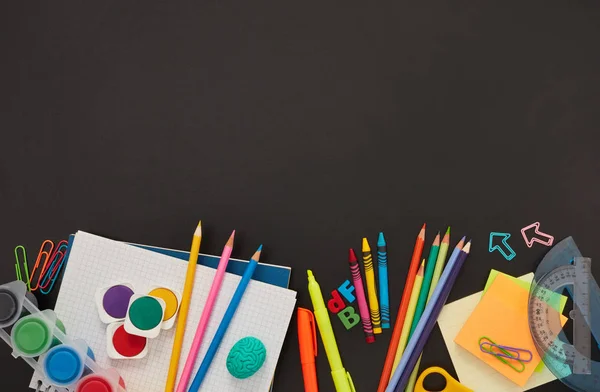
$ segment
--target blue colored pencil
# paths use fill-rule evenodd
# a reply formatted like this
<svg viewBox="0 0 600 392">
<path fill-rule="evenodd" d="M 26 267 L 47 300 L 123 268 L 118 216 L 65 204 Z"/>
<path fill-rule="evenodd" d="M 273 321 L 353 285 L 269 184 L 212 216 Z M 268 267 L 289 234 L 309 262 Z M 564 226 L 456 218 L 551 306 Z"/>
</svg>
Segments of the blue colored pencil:
<svg viewBox="0 0 600 392">
<path fill-rule="evenodd" d="M 261 244 L 248 264 L 232 298 L 218 328 L 203 360 L 187 392 L 198 392 L 199 389 L 207 373 L 232 319 L 237 309 L 247 287 L 258 264 L 262 248 Z"/>
<path fill-rule="evenodd" d="M 377 243 L 378 268 L 379 278 L 379 290 L 382 324 L 382 328 L 386 329 L 390 328 L 389 294 L 388 283 L 387 253 L 387 245 L 382 231 L 381 233 L 380 231 Z"/>
<path fill-rule="evenodd" d="M 402 392 L 405 388 L 418 359 L 432 330 L 454 284 L 462 266 L 470 251 L 471 242 L 468 242 L 461 251 L 458 245 L 454 250 L 448 263 L 417 326 L 406 348 L 399 364 L 392 376 L 385 392 Z"/>
</svg>

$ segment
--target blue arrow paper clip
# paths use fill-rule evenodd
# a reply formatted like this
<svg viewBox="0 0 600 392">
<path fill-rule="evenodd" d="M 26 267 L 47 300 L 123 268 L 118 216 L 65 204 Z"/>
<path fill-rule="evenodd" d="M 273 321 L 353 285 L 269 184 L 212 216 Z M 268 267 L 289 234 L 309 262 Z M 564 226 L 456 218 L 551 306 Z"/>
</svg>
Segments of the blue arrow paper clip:
<svg viewBox="0 0 600 392">
<path fill-rule="evenodd" d="M 516 252 L 511 248 L 507 241 L 512 235 L 508 233 L 492 232 L 491 231 L 489 239 L 489 251 L 491 254 L 494 250 L 498 250 L 506 260 L 510 261 L 516 256 Z M 508 252 L 508 253 L 499 245 L 494 245 L 493 242 L 495 236 L 499 237 L 503 237 L 502 242 Z"/>
</svg>

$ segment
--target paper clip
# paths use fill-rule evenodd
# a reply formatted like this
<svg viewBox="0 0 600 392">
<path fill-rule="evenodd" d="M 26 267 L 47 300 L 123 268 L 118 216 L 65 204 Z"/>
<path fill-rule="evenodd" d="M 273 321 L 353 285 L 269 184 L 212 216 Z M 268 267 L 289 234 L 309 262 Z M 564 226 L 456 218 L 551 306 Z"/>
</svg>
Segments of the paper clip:
<svg viewBox="0 0 600 392">
<path fill-rule="evenodd" d="M 15 247 L 14 251 L 16 262 L 15 267 L 17 280 L 21 280 L 26 284 L 29 291 L 31 291 L 30 285 L 30 281 L 27 258 L 26 250 L 23 245 L 19 245 Z M 20 265 L 22 263 L 25 274 L 25 280 L 23 277 Z M 20 259 L 19 250 L 21 250 L 22 262 Z"/>
<path fill-rule="evenodd" d="M 50 258 L 50 265 L 45 272 L 41 280 L 39 287 L 41 293 L 47 295 L 53 288 L 54 284 L 58 277 L 63 265 L 66 260 L 65 258 L 68 247 L 68 241 L 63 240 L 58 243 L 54 252 Z"/>
<path fill-rule="evenodd" d="M 50 240 L 45 240 L 42 244 L 35 263 L 30 275 L 30 287 L 32 292 L 38 289 L 42 278 L 48 267 L 48 263 L 50 259 L 51 254 L 54 248 L 54 243 Z M 40 266 L 42 259 L 44 259 L 39 276 L 37 280 L 37 284 L 34 286 L 32 286 L 34 281 L 36 272 Z M 45 249 L 49 246 L 48 250 Z"/>
<path fill-rule="evenodd" d="M 489 338 L 484 336 L 479 339 L 480 350 L 485 353 L 493 356 L 510 367 L 514 370 L 520 373 L 525 370 L 525 363 L 531 362 L 533 358 L 532 352 L 528 350 L 508 346 L 498 345 Z M 508 359 L 516 362 L 521 366 L 517 368 L 514 363 L 507 360 Z M 528 358 L 522 358 L 520 353 L 528 354 Z"/>
</svg>

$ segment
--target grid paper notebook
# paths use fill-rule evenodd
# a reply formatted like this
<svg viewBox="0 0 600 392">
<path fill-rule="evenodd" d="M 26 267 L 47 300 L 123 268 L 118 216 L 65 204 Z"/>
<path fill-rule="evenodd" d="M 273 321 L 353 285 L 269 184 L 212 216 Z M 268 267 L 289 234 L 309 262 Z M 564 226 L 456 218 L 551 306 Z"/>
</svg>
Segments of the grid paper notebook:
<svg viewBox="0 0 600 392">
<path fill-rule="evenodd" d="M 188 262 L 80 231 L 76 235 L 65 272 L 55 308 L 58 318 L 62 320 L 69 335 L 86 340 L 94 352 L 98 363 L 103 367 L 115 367 L 126 382 L 128 392 L 163 392 L 166 381 L 175 329 L 165 330 L 155 339 L 150 339 L 148 355 L 144 359 L 128 360 L 113 360 L 107 357 L 106 346 L 106 325 L 99 321 L 94 298 L 96 289 L 121 282 L 130 282 L 137 293 L 147 292 L 151 285 L 161 285 L 182 291 Z M 201 391 L 235 392 L 260 392 L 269 390 L 280 353 L 296 302 L 296 292 L 252 280 L 247 289 L 201 387 Z M 226 367 L 226 358 L 231 347 L 240 339 L 247 336 L 255 336 L 263 342 L 267 351 L 267 357 L 261 369 L 253 376 L 244 380 L 239 380 L 230 375 Z M 179 369 L 179 377 L 185 361 L 215 273 L 214 269 L 198 265 L 196 271 L 194 289 L 191 301 Z M 194 371 L 198 369 L 241 277 L 227 273 L 224 279 L 207 328 Z M 35 374 L 30 386 L 36 387 L 38 378 Z"/>
</svg>

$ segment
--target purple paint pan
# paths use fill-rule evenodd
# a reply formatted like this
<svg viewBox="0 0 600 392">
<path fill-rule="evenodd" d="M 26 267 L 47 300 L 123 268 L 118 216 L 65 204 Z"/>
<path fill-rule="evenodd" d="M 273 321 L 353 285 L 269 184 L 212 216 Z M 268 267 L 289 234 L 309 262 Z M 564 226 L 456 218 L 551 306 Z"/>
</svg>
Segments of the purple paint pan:
<svg viewBox="0 0 600 392">
<path fill-rule="evenodd" d="M 134 290 L 132 285 L 128 283 L 120 283 L 98 289 L 96 293 L 96 305 L 100 319 L 104 323 L 109 324 L 117 321 L 121 321 L 125 319 L 130 299 L 134 294 Z"/>
</svg>

